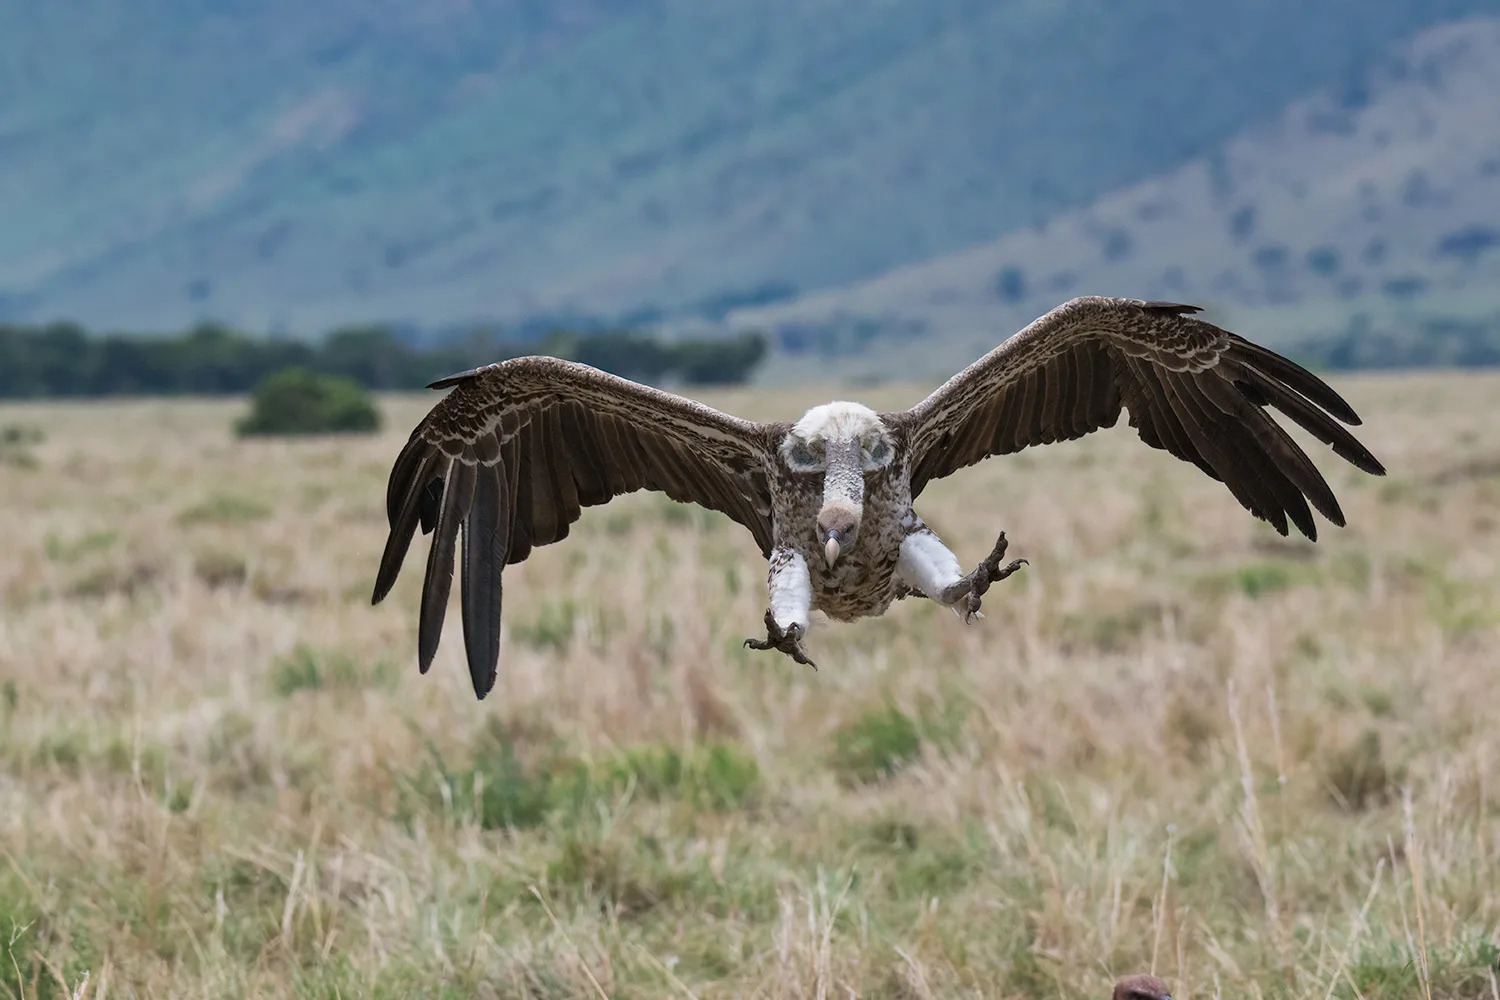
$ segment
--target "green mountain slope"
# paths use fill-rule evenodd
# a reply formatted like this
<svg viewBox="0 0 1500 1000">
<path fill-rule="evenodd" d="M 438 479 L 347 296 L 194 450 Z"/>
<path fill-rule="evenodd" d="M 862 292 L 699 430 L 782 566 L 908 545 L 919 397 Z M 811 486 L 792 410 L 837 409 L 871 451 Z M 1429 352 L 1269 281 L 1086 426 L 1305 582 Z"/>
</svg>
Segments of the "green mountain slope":
<svg viewBox="0 0 1500 1000">
<path fill-rule="evenodd" d="M 812 294 L 790 303 L 731 312 L 729 322 L 777 330 L 783 347 L 848 357 L 839 367 L 848 375 L 896 370 L 948 371 L 973 359 L 1072 294 L 1106 294 L 1194 302 L 1258 341 L 1288 344 L 1338 336 L 1350 330 L 1412 338 L 1432 321 L 1500 323 L 1500 17 L 1473 18 L 1428 30 L 1371 74 L 1357 100 L 1339 91 L 1315 92 L 1180 167 L 1114 191 L 1081 208 L 957 252 L 891 270 L 873 279 Z M 1444 348 L 1433 359 L 1461 362 L 1463 355 Z"/>
<path fill-rule="evenodd" d="M 1348 86 L 1391 45 L 1428 25 L 1494 6 L 1474 0 L 1272 0 L 1220 5 L 1174 0 L 887 0 L 587 0 L 469 3 L 448 0 L 320 3 L 62 0 L 0 7 L 0 316 L 33 319 L 67 316 L 105 327 L 176 326 L 202 316 L 303 331 L 360 319 L 449 322 L 555 313 L 716 314 L 735 302 L 772 300 L 859 280 L 1033 223 L 1180 164 L 1317 86 Z"/>
</svg>

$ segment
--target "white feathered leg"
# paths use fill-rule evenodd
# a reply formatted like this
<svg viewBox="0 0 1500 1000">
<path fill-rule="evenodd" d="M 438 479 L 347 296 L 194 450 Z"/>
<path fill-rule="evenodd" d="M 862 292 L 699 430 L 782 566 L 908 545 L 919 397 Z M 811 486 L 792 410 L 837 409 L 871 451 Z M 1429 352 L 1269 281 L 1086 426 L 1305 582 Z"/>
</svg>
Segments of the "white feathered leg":
<svg viewBox="0 0 1500 1000">
<path fill-rule="evenodd" d="M 902 542 L 896 570 L 900 579 L 913 589 L 934 600 L 944 604 L 940 595 L 964 577 L 958 558 L 931 529 L 924 525 L 907 534 Z"/>
<path fill-rule="evenodd" d="M 983 617 L 980 607 L 982 596 L 992 583 L 1005 579 L 1028 562 L 1024 559 L 1014 560 L 1004 567 L 1000 566 L 1008 545 L 1005 535 L 1001 533 L 991 554 L 969 574 L 963 574 L 957 556 L 946 547 L 934 532 L 919 521 L 917 527 L 904 538 L 898 559 L 897 575 L 910 587 L 954 611 L 955 615 L 966 621 Z"/>
<path fill-rule="evenodd" d="M 778 626 L 785 629 L 798 624 L 805 630 L 809 624 L 811 609 L 811 582 L 806 561 L 800 553 L 788 548 L 779 548 L 773 551 L 768 570 L 768 586 L 770 609 Z"/>
<path fill-rule="evenodd" d="M 811 615 L 811 582 L 806 561 L 799 552 L 782 547 L 774 550 L 769 562 L 768 577 L 769 604 L 764 619 L 767 630 L 767 639 L 745 639 L 745 646 L 758 650 L 775 649 L 790 655 L 796 662 L 816 667 L 801 644 L 806 634 Z"/>
</svg>

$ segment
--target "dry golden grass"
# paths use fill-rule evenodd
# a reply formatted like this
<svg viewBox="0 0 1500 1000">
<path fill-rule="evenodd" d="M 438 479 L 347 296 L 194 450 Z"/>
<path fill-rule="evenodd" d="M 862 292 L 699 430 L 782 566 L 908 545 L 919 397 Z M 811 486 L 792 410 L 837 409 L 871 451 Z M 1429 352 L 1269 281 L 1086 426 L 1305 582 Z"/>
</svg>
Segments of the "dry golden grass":
<svg viewBox="0 0 1500 1000">
<path fill-rule="evenodd" d="M 884 619 L 813 629 L 817 672 L 740 645 L 761 628 L 764 568 L 748 534 L 723 518 L 643 494 L 587 511 L 571 537 L 508 571 L 501 679 L 483 704 L 471 696 L 455 606 L 432 674 L 415 672 L 416 560 L 383 606 L 367 600 L 384 533 L 383 485 L 391 458 L 432 395 L 386 400 L 387 430 L 375 439 L 235 442 L 229 429 L 242 404 L 174 402 L 0 408 L 0 427 L 45 427 L 44 441 L 13 431 L 0 459 L 0 996 L 1105 997 L 1113 975 L 1154 969 L 1181 997 L 1494 997 L 1500 898 L 1500 739 L 1494 692 L 1500 669 L 1500 377 L 1485 375 L 1341 380 L 1390 476 L 1371 479 L 1315 450 L 1351 521 L 1313 546 L 1282 539 L 1196 470 L 1139 444 L 1127 428 L 989 463 L 934 485 L 919 506 L 968 564 L 1004 529 L 1031 566 L 986 597 L 987 618 L 969 628 L 925 601 L 902 601 Z M 712 401 L 750 417 L 795 414 L 823 393 L 715 394 Z M 919 389 L 863 393 L 875 405 L 909 405 Z"/>
</svg>

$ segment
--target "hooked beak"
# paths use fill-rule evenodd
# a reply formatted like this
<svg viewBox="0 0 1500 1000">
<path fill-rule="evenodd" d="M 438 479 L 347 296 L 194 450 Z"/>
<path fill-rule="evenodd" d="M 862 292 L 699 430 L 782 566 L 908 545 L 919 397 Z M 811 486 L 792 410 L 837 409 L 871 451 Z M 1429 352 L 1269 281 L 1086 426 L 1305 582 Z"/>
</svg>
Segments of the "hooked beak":
<svg viewBox="0 0 1500 1000">
<path fill-rule="evenodd" d="M 825 559 L 829 568 L 832 568 L 838 559 L 840 552 L 840 539 L 839 532 L 835 531 L 829 531 L 824 549 Z"/>
</svg>

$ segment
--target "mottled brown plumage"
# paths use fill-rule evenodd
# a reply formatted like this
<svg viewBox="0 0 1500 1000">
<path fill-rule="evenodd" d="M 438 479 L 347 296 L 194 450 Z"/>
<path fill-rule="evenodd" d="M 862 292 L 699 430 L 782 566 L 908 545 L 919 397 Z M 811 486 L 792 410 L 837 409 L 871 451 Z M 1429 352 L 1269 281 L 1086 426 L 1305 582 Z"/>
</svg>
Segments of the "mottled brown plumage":
<svg viewBox="0 0 1500 1000">
<path fill-rule="evenodd" d="M 1039 318 L 906 411 L 878 414 L 858 404 L 837 402 L 812 409 L 796 422 L 748 422 L 697 402 L 567 361 L 542 357 L 516 358 L 432 383 L 453 390 L 418 424 L 393 464 L 387 491 L 389 534 L 372 597 L 378 604 L 393 586 L 417 527 L 434 536 L 426 560 L 418 633 L 419 667 L 425 674 L 438 647 L 456 557 L 459 561 L 464 639 L 474 690 L 481 699 L 493 687 L 498 659 L 503 568 L 526 559 L 534 547 L 563 540 L 582 509 L 643 488 L 722 512 L 749 529 L 768 565 L 767 638 L 749 645 L 778 649 L 809 663 L 801 644 L 811 609 L 845 621 L 884 613 L 896 598 L 925 595 L 971 617 L 988 585 L 1016 570 L 1024 559 L 1002 567 L 1004 535 L 988 559 L 968 575 L 911 507 L 927 484 L 991 456 L 1078 437 L 1115 423 L 1124 409 L 1143 442 L 1182 458 L 1222 482 L 1242 505 L 1286 535 L 1289 523 L 1316 540 L 1313 507 L 1338 526 L 1345 518 L 1330 488 L 1310 459 L 1264 408 L 1275 407 L 1363 471 L 1383 475 L 1384 468 L 1339 422 L 1359 424 L 1355 411 L 1320 378 L 1271 351 L 1191 316 L 1192 306 L 1092 297 L 1071 300 Z"/>
</svg>

